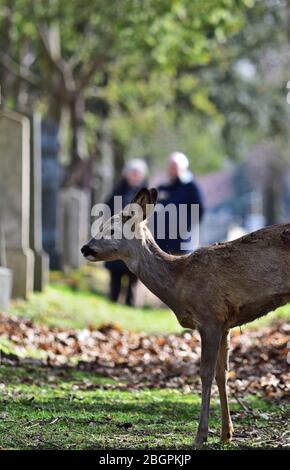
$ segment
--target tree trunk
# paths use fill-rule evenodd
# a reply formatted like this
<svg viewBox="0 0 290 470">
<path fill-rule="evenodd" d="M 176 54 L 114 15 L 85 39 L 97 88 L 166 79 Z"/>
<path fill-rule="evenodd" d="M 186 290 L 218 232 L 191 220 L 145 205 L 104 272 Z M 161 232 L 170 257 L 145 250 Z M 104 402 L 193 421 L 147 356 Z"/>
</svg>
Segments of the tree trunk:
<svg viewBox="0 0 290 470">
<path fill-rule="evenodd" d="M 69 104 L 70 110 L 71 138 L 71 162 L 72 166 L 85 158 L 86 154 L 85 138 L 84 127 L 84 119 L 85 105 L 83 97 L 78 94 L 72 98 Z"/>
<path fill-rule="evenodd" d="M 113 150 L 114 158 L 115 176 L 119 177 L 121 175 L 125 162 L 125 152 L 126 148 L 124 144 L 119 140 L 115 138 L 113 140 Z"/>
<path fill-rule="evenodd" d="M 85 105 L 83 97 L 75 93 L 69 100 L 69 114 L 70 136 L 70 145 L 69 154 L 70 163 L 67 168 L 63 184 L 65 186 L 76 186 L 82 188 L 88 188 L 90 179 L 88 176 L 88 170 L 90 167 L 91 163 L 87 157 L 87 153 L 85 143 L 84 120 Z"/>
<path fill-rule="evenodd" d="M 29 87 L 27 82 L 21 78 L 19 76 L 16 80 L 15 86 L 16 106 L 18 111 L 24 113 L 29 112 L 29 106 L 34 107 L 31 99 L 29 101 Z M 19 64 L 22 65 L 25 60 L 25 58 L 29 51 L 29 44 L 27 38 L 23 38 L 22 42 L 20 46 L 19 57 Z"/>
<path fill-rule="evenodd" d="M 5 11 L 5 16 L 3 30 L 1 37 L 2 42 L 5 46 L 5 53 L 11 56 L 11 38 L 12 16 L 13 3 L 11 0 L 7 0 L 2 7 L 3 11 Z M 7 68 L 0 64 L 0 82 L 1 86 L 0 93 L 0 104 L 4 106 L 5 100 L 10 96 L 14 94 L 10 92 L 13 84 L 14 78 L 11 73 L 7 69 Z"/>
</svg>

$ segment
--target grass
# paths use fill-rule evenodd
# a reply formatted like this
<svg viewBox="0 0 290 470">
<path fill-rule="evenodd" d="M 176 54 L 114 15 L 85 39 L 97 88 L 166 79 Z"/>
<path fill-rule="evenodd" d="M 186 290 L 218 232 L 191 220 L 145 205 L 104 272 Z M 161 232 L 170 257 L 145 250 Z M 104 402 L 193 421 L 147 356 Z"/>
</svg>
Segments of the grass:
<svg viewBox="0 0 290 470">
<path fill-rule="evenodd" d="M 169 449 L 190 449 L 196 429 L 201 398 L 195 393 L 169 389 L 131 390 L 124 384 L 118 384 L 109 378 L 71 368 L 53 368 L 20 361 L 19 365 L 0 365 L 0 449 L 112 449 L 116 448 Z M 65 328 L 83 328 L 90 325 L 97 327 L 105 323 L 115 323 L 126 329 L 151 333 L 161 332 L 166 333 L 182 331 L 174 315 L 168 309 L 154 308 L 131 308 L 109 302 L 104 294 L 106 281 L 104 270 L 91 271 L 85 267 L 84 271 L 76 271 L 64 276 L 54 272 L 51 283 L 43 293 L 33 293 L 27 301 L 17 301 L 11 307 L 9 313 L 31 319 L 38 323 Z M 220 414 L 217 398 L 212 399 L 209 449 L 255 448 L 260 447 L 277 447 L 287 433 L 287 408 L 284 402 L 276 403 L 253 396 L 246 396 L 240 404 L 232 397 L 231 407 L 236 434 L 235 440 L 228 446 L 222 446 L 219 442 Z M 277 318 L 290 319 L 290 304 L 251 324 L 255 326 L 268 323 Z M 2 342 L 1 348 L 9 353 L 10 345 Z M 42 358 L 38 351 L 32 351 L 30 357 Z"/>
<path fill-rule="evenodd" d="M 1 393 L 0 402 L 0 448 L 11 449 L 112 449 L 116 448 L 165 449 L 190 449 L 196 431 L 200 400 L 196 394 L 177 390 L 166 389 L 134 391 L 114 389 L 104 391 L 102 387 L 115 385 L 113 380 L 71 369 L 55 369 L 25 364 L 21 366 L 0 366 Z M 266 447 L 278 443 L 277 438 L 287 431 L 287 409 L 283 404 L 278 407 L 272 404 L 252 396 L 244 399 L 249 410 L 246 414 L 238 403 L 231 403 L 234 425 L 238 438 L 230 445 L 224 446 L 219 443 L 219 430 L 220 414 L 217 400 L 213 398 L 210 426 L 210 443 L 208 447 L 214 449 L 228 449 Z"/>
<path fill-rule="evenodd" d="M 70 286 L 56 284 L 52 284 L 46 288 L 45 293 L 39 294 L 35 293 L 30 296 L 28 302 L 20 301 L 15 303 L 10 309 L 10 313 L 30 319 L 38 323 L 65 328 L 83 328 L 89 325 L 97 327 L 107 323 L 113 323 L 118 325 L 124 329 L 128 329 L 136 331 L 145 331 L 149 333 L 163 332 L 165 333 L 182 331 L 174 315 L 168 309 L 131 308 L 127 306 L 113 303 L 108 300 L 105 296 L 87 291 L 73 291 Z"/>
<path fill-rule="evenodd" d="M 10 309 L 10 313 L 30 319 L 35 322 L 65 328 L 84 328 L 90 325 L 96 327 L 109 323 L 118 324 L 121 328 L 136 331 L 144 331 L 148 333 L 163 333 L 180 332 L 182 329 L 173 313 L 165 308 L 146 307 L 142 308 L 134 308 L 110 302 L 105 294 L 107 281 L 105 269 L 86 267 L 82 270 L 72 271 L 66 276 L 59 273 L 53 273 L 52 282 L 43 293 L 35 293 L 31 294 L 28 301 L 21 301 L 15 302 Z M 290 321 L 290 304 L 289 304 L 246 326 L 254 327 L 271 323 L 274 319 L 283 318 Z"/>
</svg>

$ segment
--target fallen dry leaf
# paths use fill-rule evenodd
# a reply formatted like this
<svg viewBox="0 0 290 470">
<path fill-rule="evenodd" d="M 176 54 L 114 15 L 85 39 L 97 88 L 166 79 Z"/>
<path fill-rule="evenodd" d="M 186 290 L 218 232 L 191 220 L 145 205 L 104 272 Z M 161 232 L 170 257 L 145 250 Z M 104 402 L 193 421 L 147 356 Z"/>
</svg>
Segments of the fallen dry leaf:
<svg viewBox="0 0 290 470">
<path fill-rule="evenodd" d="M 158 335 L 150 335 L 128 331 L 124 331 L 112 324 L 105 325 L 97 330 L 92 327 L 80 330 L 51 328 L 34 324 L 30 321 L 6 315 L 0 315 L 0 336 L 11 341 L 17 354 L 41 349 L 46 356 L 45 362 L 51 366 L 75 365 L 80 369 L 94 371 L 99 374 L 115 379 L 117 383 L 97 386 L 107 388 L 141 388 L 166 387 L 200 390 L 199 370 L 200 356 L 200 342 L 198 333 L 186 331 L 180 334 Z M 268 397 L 289 399 L 290 380 L 289 349 L 290 325 L 277 322 L 270 326 L 257 329 L 248 329 L 241 333 L 237 330 L 232 333 L 231 345 L 229 383 L 230 388 L 235 394 L 256 393 Z M 13 361 L 22 361 L 16 356 L 10 353 L 2 360 Z M 82 389 L 98 387 L 88 382 L 82 385 Z"/>
</svg>

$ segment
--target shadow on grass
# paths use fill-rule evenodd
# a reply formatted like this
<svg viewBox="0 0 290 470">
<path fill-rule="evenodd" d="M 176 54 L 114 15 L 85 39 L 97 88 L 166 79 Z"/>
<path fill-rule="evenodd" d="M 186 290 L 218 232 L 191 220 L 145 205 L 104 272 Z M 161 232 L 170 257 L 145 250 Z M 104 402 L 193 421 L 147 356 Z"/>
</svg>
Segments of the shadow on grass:
<svg viewBox="0 0 290 470">
<path fill-rule="evenodd" d="M 103 390 L 103 386 L 116 385 L 112 379 L 99 376 L 92 372 L 83 372 L 67 367 L 52 367 L 28 363 L 10 364 L 0 366 L 1 395 L 0 400 L 0 448 L 23 449 L 111 449 L 115 448 L 190 449 L 196 429 L 200 404 L 199 395 L 170 389 L 122 390 L 115 388 Z M 282 407 L 275 409 L 272 404 L 263 417 L 253 413 L 245 413 L 239 404 L 233 404 L 232 409 L 238 438 L 227 449 L 248 449 L 260 447 L 278 447 L 280 436 L 287 431 L 287 411 Z M 213 399 L 211 409 L 210 432 L 210 449 L 224 449 L 219 443 L 220 417 L 218 400 Z M 256 405 L 266 407 L 266 402 L 261 403 L 257 401 Z"/>
</svg>

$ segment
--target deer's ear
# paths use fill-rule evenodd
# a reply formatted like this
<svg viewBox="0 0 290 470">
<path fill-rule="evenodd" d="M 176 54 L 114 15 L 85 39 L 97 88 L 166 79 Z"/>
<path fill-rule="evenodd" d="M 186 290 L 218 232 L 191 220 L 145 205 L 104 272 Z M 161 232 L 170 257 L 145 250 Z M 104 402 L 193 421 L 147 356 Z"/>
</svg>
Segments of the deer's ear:
<svg viewBox="0 0 290 470">
<path fill-rule="evenodd" d="M 136 199 L 134 202 L 140 205 L 142 209 L 143 213 L 143 220 L 150 217 L 154 211 L 155 206 L 157 202 L 158 194 L 157 189 L 153 188 L 150 189 L 142 188 L 137 194 L 134 199 Z"/>
<path fill-rule="evenodd" d="M 149 188 L 150 198 L 150 203 L 154 205 L 155 206 L 157 202 L 158 196 L 158 192 L 156 188 L 151 188 L 150 190 Z"/>
<path fill-rule="evenodd" d="M 150 191 L 146 188 L 143 188 L 139 190 L 139 191 L 134 197 L 131 202 L 123 211 L 123 221 L 125 221 L 131 218 L 132 213 L 131 212 L 132 205 L 138 205 L 141 210 L 141 217 L 139 221 L 141 221 L 146 219 L 146 213 L 148 217 L 150 215 L 146 211 L 148 205 L 152 204 L 151 199 L 151 195 Z"/>
<path fill-rule="evenodd" d="M 143 208 L 141 209 L 145 208 L 146 210 L 146 204 L 150 204 L 150 192 L 147 188 L 144 188 L 140 189 L 136 195 L 135 195 L 130 204 L 137 204 Z"/>
</svg>

